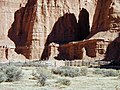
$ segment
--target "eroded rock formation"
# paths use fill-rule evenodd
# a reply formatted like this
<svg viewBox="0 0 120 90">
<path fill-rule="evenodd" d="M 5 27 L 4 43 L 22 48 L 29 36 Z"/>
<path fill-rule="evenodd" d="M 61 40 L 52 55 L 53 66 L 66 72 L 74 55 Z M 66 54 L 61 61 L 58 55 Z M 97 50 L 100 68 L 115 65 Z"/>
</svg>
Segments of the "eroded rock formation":
<svg viewBox="0 0 120 90">
<path fill-rule="evenodd" d="M 107 47 L 109 43 L 110 42 L 103 40 L 105 39 L 92 39 L 94 40 L 90 40 L 75 42 L 73 42 L 66 44 L 59 45 L 54 43 L 50 44 L 47 48 L 48 48 L 48 57 L 53 57 L 60 60 L 67 60 L 82 59 L 88 59 L 93 60 L 91 59 L 96 59 L 100 60 L 98 59 L 103 59 L 106 52 Z"/>
<path fill-rule="evenodd" d="M 120 46 L 120 36 L 118 37 L 108 45 L 107 51 L 105 56 L 105 60 L 107 60 L 110 61 L 108 60 L 115 61 L 120 61 L 120 48 L 119 50 Z"/>
<path fill-rule="evenodd" d="M 90 35 L 87 37 L 91 38 L 89 37 L 94 38 L 103 38 L 107 40 L 112 41 L 117 37 L 118 37 L 118 36 L 120 29 L 120 1 L 118 0 L 98 0 L 96 9 L 93 21 L 92 29 L 90 30 L 92 31 Z"/>
<path fill-rule="evenodd" d="M 31 59 L 48 59 L 53 56 L 57 58 L 58 59 L 71 59 L 69 60 L 78 59 L 83 59 L 85 55 L 88 57 L 92 58 L 99 57 L 101 54 L 103 58 L 108 44 L 114 40 L 117 37 L 120 30 L 120 4 L 119 0 L 74 0 L 76 1 L 70 0 L 17 0 L 19 1 L 14 0 L 8 1 L 10 0 L 4 0 L 0 1 L 1 8 L 0 9 L 0 19 L 1 17 L 0 24 L 0 29 L 1 31 L 0 36 L 0 40 L 4 40 L 6 38 L 10 38 L 15 44 L 15 51 L 19 54 L 23 54 L 26 58 Z M 103 43 L 101 44 L 99 50 L 97 49 L 98 43 Z M 100 55 L 97 55 L 98 51 Z M 89 40 L 84 40 L 84 39 L 88 39 Z M 7 54 L 5 57 L 7 58 Z M 85 41 L 80 41 L 83 40 Z"/>
<path fill-rule="evenodd" d="M 28 2 L 25 7 L 23 7 L 16 11 L 15 14 L 14 21 L 11 27 L 8 32 L 8 37 L 15 43 L 16 47 L 15 51 L 19 54 L 19 53 L 22 54 L 28 58 L 30 57 L 31 49 L 30 51 L 30 46 L 32 43 L 32 37 L 34 26 L 36 16 L 37 6 L 37 2 L 36 0 L 33 2 L 32 0 L 28 0 Z"/>
<path fill-rule="evenodd" d="M 9 29 L 10 29 L 12 24 L 14 21 L 14 15 L 16 11 L 22 7 L 24 7 L 27 1 L 28 0 L 16 0 L 18 1 L 14 0 L 0 0 L 0 61 L 3 61 L 1 60 L 6 61 L 4 60 L 8 59 L 10 60 L 14 58 L 14 59 L 17 58 L 18 61 L 18 58 L 17 57 L 19 57 L 19 59 L 25 59 L 24 56 L 16 54 L 15 50 L 14 52 L 15 47 L 14 42 L 7 37 Z M 14 37 L 14 34 L 13 35 Z"/>
</svg>

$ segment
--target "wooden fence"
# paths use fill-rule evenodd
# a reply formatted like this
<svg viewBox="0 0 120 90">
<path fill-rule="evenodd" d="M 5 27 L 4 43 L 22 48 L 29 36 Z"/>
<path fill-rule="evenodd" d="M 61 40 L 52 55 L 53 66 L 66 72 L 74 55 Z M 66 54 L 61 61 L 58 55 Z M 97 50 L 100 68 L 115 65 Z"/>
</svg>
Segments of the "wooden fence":
<svg viewBox="0 0 120 90">
<path fill-rule="evenodd" d="M 56 60 L 54 61 L 37 61 L 33 62 L 35 61 L 20 62 L 14 62 L 4 63 L 0 63 L 0 66 L 5 65 L 11 65 L 12 64 L 18 66 L 33 66 L 38 67 L 42 65 L 55 67 L 64 66 L 74 66 L 78 67 L 83 66 L 89 66 L 87 67 L 94 66 L 92 67 L 97 66 L 99 66 L 104 65 L 109 63 L 110 62 L 100 61 L 88 61 L 82 60 L 68 61 L 69 60 L 65 61 L 60 61 Z"/>
<path fill-rule="evenodd" d="M 89 66 L 87 67 L 94 66 L 99 66 L 107 64 L 109 64 L 109 62 L 101 61 L 87 61 L 79 60 L 77 61 L 65 61 L 65 66 L 78 66 L 76 67 L 85 66 Z"/>
</svg>

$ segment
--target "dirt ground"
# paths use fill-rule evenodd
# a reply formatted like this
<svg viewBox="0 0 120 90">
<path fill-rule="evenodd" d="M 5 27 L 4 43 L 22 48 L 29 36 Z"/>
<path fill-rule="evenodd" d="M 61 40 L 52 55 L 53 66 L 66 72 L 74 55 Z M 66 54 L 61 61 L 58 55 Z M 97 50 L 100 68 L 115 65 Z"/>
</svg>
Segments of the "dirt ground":
<svg viewBox="0 0 120 90">
<path fill-rule="evenodd" d="M 49 79 L 46 81 L 46 85 L 41 87 L 37 84 L 37 80 L 30 79 L 33 78 L 32 73 L 35 68 L 36 67 L 22 67 L 23 72 L 24 74 L 20 81 L 10 82 L 6 82 L 0 83 L 0 90 L 120 90 L 120 79 L 117 78 L 119 77 L 109 77 L 97 76 L 93 75 L 90 73 L 86 76 L 81 76 L 72 78 L 68 77 L 63 77 L 69 79 L 71 82 L 70 86 L 59 85 L 55 84 L 56 79 L 61 78 L 59 75 L 54 76 L 54 78 L 53 79 Z"/>
</svg>

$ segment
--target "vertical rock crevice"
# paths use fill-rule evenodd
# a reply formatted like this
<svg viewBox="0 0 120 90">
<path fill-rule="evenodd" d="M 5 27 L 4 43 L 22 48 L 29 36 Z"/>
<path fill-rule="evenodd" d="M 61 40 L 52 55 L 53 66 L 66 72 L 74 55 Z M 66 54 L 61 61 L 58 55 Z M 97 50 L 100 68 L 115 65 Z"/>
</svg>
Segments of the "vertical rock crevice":
<svg viewBox="0 0 120 90">
<path fill-rule="evenodd" d="M 90 34 L 90 30 L 89 19 L 89 13 L 86 9 L 82 8 L 82 10 L 80 11 L 78 23 L 77 27 L 78 25 L 77 34 L 76 32 L 77 39 L 75 40 L 79 40 L 78 41 L 86 39 L 89 34 Z"/>
</svg>

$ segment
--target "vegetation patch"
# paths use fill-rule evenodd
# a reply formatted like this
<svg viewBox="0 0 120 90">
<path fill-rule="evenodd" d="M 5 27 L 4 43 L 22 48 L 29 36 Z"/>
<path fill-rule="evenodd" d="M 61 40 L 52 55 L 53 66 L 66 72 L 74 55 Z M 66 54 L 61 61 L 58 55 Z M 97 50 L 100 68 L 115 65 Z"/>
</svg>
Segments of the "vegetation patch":
<svg viewBox="0 0 120 90">
<path fill-rule="evenodd" d="M 81 67 L 80 72 L 81 77 L 82 76 L 86 76 L 88 72 L 88 71 L 87 67 Z"/>
<path fill-rule="evenodd" d="M 40 68 L 36 68 L 36 70 L 32 72 L 32 74 L 37 80 L 37 84 L 39 84 L 41 86 L 45 86 L 46 82 L 46 80 L 51 78 L 52 77 L 51 72 L 50 70 L 45 67 L 38 67 Z"/>
<path fill-rule="evenodd" d="M 93 74 L 97 75 L 101 75 L 107 77 L 113 76 L 114 77 L 119 75 L 119 71 L 118 70 L 110 69 L 102 69 L 96 68 L 95 70 L 94 68 Z"/>
<path fill-rule="evenodd" d="M 69 79 L 68 79 L 62 78 L 64 79 L 58 79 L 56 83 L 60 83 L 58 84 L 63 85 L 69 86 L 71 83 Z"/>
<path fill-rule="evenodd" d="M 112 76 L 114 77 L 119 75 L 119 72 L 116 70 L 111 69 L 109 70 L 103 70 L 103 75 L 107 77 Z"/>
<path fill-rule="evenodd" d="M 3 81 L 11 82 L 19 80 L 22 76 L 23 74 L 22 75 L 22 70 L 15 66 L 11 65 L 7 66 L 4 66 L 0 68 L 0 82 L 5 82 Z"/>
<path fill-rule="evenodd" d="M 52 73 L 57 74 L 62 76 L 75 77 L 80 75 L 80 70 L 78 68 L 70 67 L 60 67 L 52 69 Z"/>
<path fill-rule="evenodd" d="M 93 74 L 98 75 L 99 75 L 103 74 L 103 70 L 102 70 L 99 68 L 95 68 L 93 72 Z"/>
</svg>

